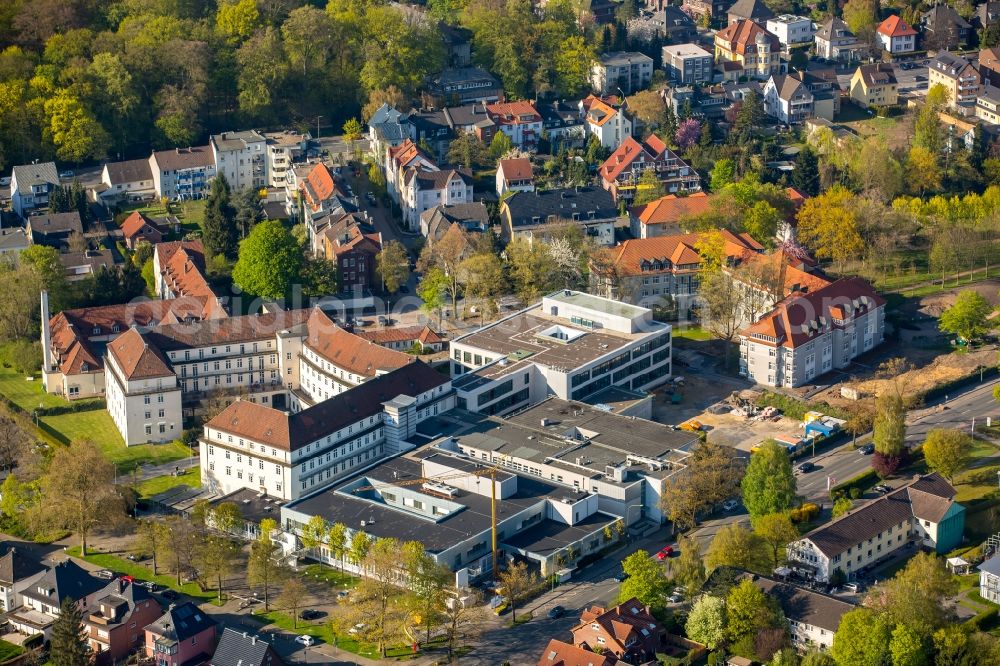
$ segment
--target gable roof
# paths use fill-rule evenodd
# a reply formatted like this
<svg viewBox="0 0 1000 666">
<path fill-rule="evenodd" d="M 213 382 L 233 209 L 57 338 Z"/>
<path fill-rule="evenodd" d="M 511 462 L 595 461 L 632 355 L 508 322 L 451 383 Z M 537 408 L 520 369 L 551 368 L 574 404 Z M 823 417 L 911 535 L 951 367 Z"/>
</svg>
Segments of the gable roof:
<svg viewBox="0 0 1000 666">
<path fill-rule="evenodd" d="M 51 213 L 29 217 L 27 225 L 32 235 L 65 234 L 76 232 L 83 233 L 83 228 L 79 212 L 74 211 L 59 213 Z"/>
<path fill-rule="evenodd" d="M 934 31 L 940 28 L 945 29 L 952 26 L 960 30 L 967 30 L 971 28 L 971 24 L 967 21 L 952 7 L 946 4 L 935 4 L 931 9 L 922 15 L 922 20 L 926 29 Z"/>
<path fill-rule="evenodd" d="M 873 63 L 861 65 L 857 70 L 866 88 L 878 87 L 897 84 L 897 80 L 895 76 L 895 71 L 892 65 L 887 63 Z"/>
<path fill-rule="evenodd" d="M 416 326 L 384 328 L 370 331 L 359 331 L 357 335 L 369 341 L 382 345 L 397 342 L 418 341 L 425 344 L 435 344 L 443 342 L 443 338 L 436 332 L 428 326 L 414 325 Z"/>
<path fill-rule="evenodd" d="M 986 67 L 985 68 L 995 71 L 1000 71 L 1000 47 L 993 47 L 988 49 L 984 49 L 980 51 L 978 58 L 980 68 Z"/>
<path fill-rule="evenodd" d="M 659 621 L 651 615 L 650 610 L 634 597 L 618 605 L 610 608 L 594 606 L 582 611 L 580 622 L 571 631 L 575 631 L 589 624 L 598 624 L 625 649 L 625 643 L 631 639 L 642 640 L 653 632 L 663 632 L 663 628 Z"/>
<path fill-rule="evenodd" d="M 618 102 L 616 97 L 601 98 L 594 95 L 590 94 L 579 103 L 583 110 L 588 123 L 598 126 L 602 126 L 618 115 L 618 108 L 612 105 Z"/>
<path fill-rule="evenodd" d="M 214 154 L 210 146 L 202 146 L 186 148 L 176 148 L 172 150 L 157 151 L 153 153 L 153 159 L 160 171 L 183 170 L 204 167 L 215 166 L 215 159 Z"/>
<path fill-rule="evenodd" d="M 644 262 L 665 261 L 672 265 L 672 269 L 699 264 L 701 259 L 696 247 L 705 234 L 700 232 L 638 239 L 628 239 L 611 250 L 614 254 L 614 264 L 620 275 L 641 275 Z M 762 251 L 763 247 L 747 234 L 736 235 L 728 230 L 720 230 L 725 242 L 724 250 L 728 258 L 741 258 L 748 257 Z"/>
<path fill-rule="evenodd" d="M 105 165 L 110 183 L 110 185 L 126 184 L 143 181 L 152 181 L 152 172 L 148 158 L 109 163 Z"/>
<path fill-rule="evenodd" d="M 520 100 L 513 102 L 487 104 L 485 108 L 493 121 L 502 124 L 514 124 L 540 122 L 541 116 L 529 100 Z M 525 115 L 529 117 L 522 120 Z"/>
<path fill-rule="evenodd" d="M 71 560 L 64 560 L 52 566 L 34 583 L 22 591 L 23 595 L 51 606 L 59 607 L 66 598 L 78 601 L 102 589 L 106 585 L 107 581 L 95 577 Z"/>
<path fill-rule="evenodd" d="M 513 159 L 506 159 L 498 161 L 498 169 L 502 174 L 504 181 L 508 183 L 512 181 L 529 180 L 533 179 L 533 169 L 530 159 L 526 158 L 515 158 Z"/>
<path fill-rule="evenodd" d="M 841 19 L 837 17 L 830 17 L 822 23 L 816 34 L 816 37 L 828 41 L 839 38 L 842 39 L 850 37 L 855 37 L 846 23 Z"/>
<path fill-rule="evenodd" d="M 953 499 L 957 491 L 939 474 L 933 473 L 918 477 L 904 486 L 845 514 L 813 530 L 802 537 L 809 540 L 828 557 L 833 557 L 862 542 L 879 534 L 892 526 L 906 522 L 915 517 L 937 523 L 956 504 Z"/>
<path fill-rule="evenodd" d="M 145 227 L 148 226 L 155 231 L 159 232 L 158 225 L 152 220 L 137 210 L 133 212 L 122 222 L 120 226 L 126 238 L 132 238 L 140 234 Z"/>
<path fill-rule="evenodd" d="M 730 17 L 739 17 L 745 19 L 751 19 L 759 21 L 766 21 L 767 19 L 774 18 L 775 14 L 769 9 L 765 3 L 759 0 L 737 0 L 729 9 L 727 13 Z"/>
<path fill-rule="evenodd" d="M 338 326 L 320 308 L 314 308 L 307 322 L 308 335 L 304 344 L 321 357 L 351 373 L 367 378 L 374 378 L 377 374 L 397 369 L 413 362 L 415 358 L 405 353 L 388 349 L 373 343 Z"/>
<path fill-rule="evenodd" d="M 808 97 L 812 96 L 808 87 L 804 85 L 803 81 L 793 73 L 793 74 L 782 75 L 778 74 L 772 75 L 770 81 L 776 90 L 779 98 L 784 101 L 790 101 L 797 95 L 804 92 Z"/>
<path fill-rule="evenodd" d="M 917 31 L 907 24 L 897 15 L 891 15 L 878 25 L 877 33 L 890 37 L 917 36 Z"/>
<path fill-rule="evenodd" d="M 618 218 L 618 209 L 610 192 L 598 187 L 578 187 L 551 190 L 540 192 L 516 192 L 503 202 L 503 210 L 507 211 L 511 225 L 516 228 L 532 226 L 546 223 L 549 217 L 571 221 L 574 213 L 579 215 L 581 221 L 592 219 L 597 220 Z M 539 222 L 533 221 L 537 217 Z"/>
<path fill-rule="evenodd" d="M 150 345 L 136 329 L 132 328 L 127 331 L 108 344 L 108 352 L 114 357 L 126 380 L 134 380 L 173 376 L 174 374 L 166 358 L 160 350 Z"/>
<path fill-rule="evenodd" d="M 307 203 L 314 212 L 322 208 L 322 202 L 336 194 L 337 190 L 332 173 L 325 163 L 319 162 L 311 169 L 305 179 L 301 181 L 300 188 L 303 192 Z"/>
<path fill-rule="evenodd" d="M 630 212 L 643 224 L 649 225 L 678 223 L 681 219 L 704 213 L 709 211 L 714 196 L 701 191 L 681 198 L 675 194 L 669 194 L 642 206 L 633 207 Z"/>
<path fill-rule="evenodd" d="M 196 605 L 190 602 L 185 602 L 179 605 L 170 605 L 163 615 L 144 629 L 161 638 L 172 641 L 182 641 L 195 636 L 207 629 L 217 626 L 217 622 L 209 615 L 200 610 Z"/>
<path fill-rule="evenodd" d="M 749 580 L 766 595 L 776 600 L 787 618 L 792 621 L 821 628 L 833 633 L 839 628 L 841 616 L 857 607 L 852 603 L 803 587 L 732 567 L 724 566 L 712 573 L 711 579 L 719 578 L 734 581 Z M 711 587 L 711 582 L 706 584 L 706 588 Z"/>
<path fill-rule="evenodd" d="M 36 557 L 22 549 L 11 546 L 0 559 L 0 583 L 10 586 L 45 570 L 45 565 Z"/>
<path fill-rule="evenodd" d="M 758 23 L 749 19 L 740 19 L 717 33 L 715 38 L 726 42 L 730 51 L 743 55 L 747 53 L 747 45 L 754 46 L 758 39 L 767 40 L 772 48 L 778 48 L 779 44 L 778 38 Z"/>
<path fill-rule="evenodd" d="M 159 605 L 146 588 L 135 584 L 124 578 L 116 578 L 108 583 L 95 597 L 91 605 L 84 613 L 84 621 L 89 623 L 93 621 L 103 627 L 112 627 L 127 623 L 135 611 L 141 607 L 148 608 L 150 604 L 156 604 L 156 610 L 160 609 Z"/>
<path fill-rule="evenodd" d="M 957 79 L 965 74 L 966 70 L 971 68 L 975 71 L 970 62 L 964 58 L 951 53 L 947 51 L 940 51 L 935 56 L 928 64 L 928 69 L 933 69 L 943 75 L 953 79 Z"/>
<path fill-rule="evenodd" d="M 611 653 L 606 651 L 601 654 L 596 653 L 583 647 L 579 647 L 556 639 L 551 639 L 539 658 L 537 666 L 616 666 L 621 663 Z"/>
<path fill-rule="evenodd" d="M 55 163 L 53 161 L 33 164 L 13 166 L 12 177 L 16 184 L 19 192 L 23 188 L 30 188 L 31 186 L 44 184 L 59 185 L 60 181 Z"/>
<path fill-rule="evenodd" d="M 614 181 L 638 159 L 655 163 L 662 160 L 679 160 L 682 166 L 686 166 L 666 145 L 656 134 L 652 134 L 640 143 L 631 136 L 627 136 L 609 157 L 601 166 L 599 171 L 603 179 L 608 182 Z"/>
<path fill-rule="evenodd" d="M 269 644 L 255 635 L 244 632 L 239 632 L 226 626 L 210 662 L 211 666 L 281 666 L 285 663 Z"/>
<path fill-rule="evenodd" d="M 154 244 L 154 249 L 161 274 L 166 285 L 172 292 L 181 296 L 197 296 L 215 299 L 215 294 L 205 276 L 205 262 L 203 245 L 200 239 L 186 241 L 178 241 Z"/>
</svg>

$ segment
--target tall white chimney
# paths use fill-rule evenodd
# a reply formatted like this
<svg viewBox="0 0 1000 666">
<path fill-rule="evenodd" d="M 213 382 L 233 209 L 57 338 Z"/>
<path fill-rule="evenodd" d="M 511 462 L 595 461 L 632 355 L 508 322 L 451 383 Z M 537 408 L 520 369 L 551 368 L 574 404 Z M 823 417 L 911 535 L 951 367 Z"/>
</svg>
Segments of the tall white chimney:
<svg viewBox="0 0 1000 666">
<path fill-rule="evenodd" d="M 50 318 L 48 296 L 47 290 L 41 290 L 41 342 L 43 354 L 43 374 L 52 369 L 51 348 L 51 336 L 49 322 Z"/>
</svg>

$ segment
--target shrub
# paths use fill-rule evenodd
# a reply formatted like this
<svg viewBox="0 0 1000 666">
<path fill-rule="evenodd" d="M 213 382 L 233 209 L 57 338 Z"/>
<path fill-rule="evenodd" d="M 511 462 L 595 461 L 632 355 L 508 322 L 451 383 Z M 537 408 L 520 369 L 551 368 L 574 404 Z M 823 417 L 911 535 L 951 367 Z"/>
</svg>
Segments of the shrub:
<svg viewBox="0 0 1000 666">
<path fill-rule="evenodd" d="M 998 613 L 1000 609 L 994 607 L 981 612 L 966 621 L 966 624 L 975 629 L 983 631 L 989 630 L 995 626 Z"/>
<path fill-rule="evenodd" d="M 856 486 L 852 486 L 849 490 L 849 497 L 852 499 L 856 499 L 860 498 L 862 494 L 862 490 Z"/>
<path fill-rule="evenodd" d="M 889 455 L 876 451 L 872 456 L 872 467 L 876 473 L 881 479 L 885 479 L 894 475 L 899 468 L 904 464 L 905 451 L 897 455 Z"/>
</svg>

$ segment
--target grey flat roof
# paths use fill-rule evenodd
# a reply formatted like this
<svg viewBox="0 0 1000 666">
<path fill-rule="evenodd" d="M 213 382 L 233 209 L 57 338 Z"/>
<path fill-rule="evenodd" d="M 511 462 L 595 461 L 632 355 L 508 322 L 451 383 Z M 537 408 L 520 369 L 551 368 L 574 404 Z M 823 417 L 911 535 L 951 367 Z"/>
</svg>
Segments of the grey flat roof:
<svg viewBox="0 0 1000 666">
<path fill-rule="evenodd" d="M 605 298 L 578 291 L 564 290 L 545 296 L 550 300 L 586 308 L 614 316 L 624 317 L 630 319 L 642 316 L 651 311 L 647 308 Z"/>
<path fill-rule="evenodd" d="M 508 538 L 503 539 L 503 543 L 512 547 L 545 556 L 552 554 L 615 522 L 620 519 L 605 514 L 595 513 L 574 525 L 570 525 L 549 519 L 545 519 L 539 523 Z"/>
<path fill-rule="evenodd" d="M 280 508 L 286 503 L 278 498 L 262 494 L 256 490 L 244 488 L 211 501 L 211 505 L 218 505 L 222 503 L 229 502 L 236 504 L 245 520 L 256 523 L 266 518 L 270 518 L 281 524 Z"/>
</svg>

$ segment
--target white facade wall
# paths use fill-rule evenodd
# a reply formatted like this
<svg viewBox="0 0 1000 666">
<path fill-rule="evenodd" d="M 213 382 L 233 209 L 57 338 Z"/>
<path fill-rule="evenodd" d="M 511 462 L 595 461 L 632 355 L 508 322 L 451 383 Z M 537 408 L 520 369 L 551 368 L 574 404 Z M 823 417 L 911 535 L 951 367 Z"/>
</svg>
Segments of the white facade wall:
<svg viewBox="0 0 1000 666">
<path fill-rule="evenodd" d="M 106 354 L 105 359 L 107 408 L 127 446 L 149 443 L 158 443 L 170 441 L 182 436 L 183 420 L 181 404 L 181 390 L 175 376 L 126 381 L 112 354 Z"/>
<path fill-rule="evenodd" d="M 268 186 L 268 172 L 269 160 L 267 156 L 267 149 L 266 140 L 263 136 L 251 137 L 250 133 L 240 133 L 244 143 L 244 147 L 237 149 L 219 148 L 214 136 L 211 143 L 216 165 L 216 173 L 224 175 L 233 190 L 246 187 L 258 189 Z M 234 140 L 230 138 L 227 143 Z"/>
<path fill-rule="evenodd" d="M 783 15 L 767 20 L 766 30 L 777 36 L 781 45 L 786 47 L 790 45 L 806 43 L 814 40 L 816 29 L 811 19 L 802 16 Z"/>
</svg>

